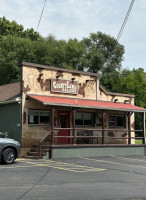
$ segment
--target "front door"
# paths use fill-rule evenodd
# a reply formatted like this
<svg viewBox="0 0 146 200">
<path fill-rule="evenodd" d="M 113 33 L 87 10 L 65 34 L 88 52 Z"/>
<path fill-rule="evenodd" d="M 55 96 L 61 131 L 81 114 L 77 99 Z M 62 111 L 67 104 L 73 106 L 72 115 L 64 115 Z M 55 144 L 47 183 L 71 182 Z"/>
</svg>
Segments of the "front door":
<svg viewBox="0 0 146 200">
<path fill-rule="evenodd" d="M 70 128 L 70 112 L 68 111 L 58 111 L 58 126 L 61 128 Z M 68 144 L 70 143 L 70 139 L 68 138 L 58 138 L 58 144 Z M 70 131 L 68 130 L 59 130 L 58 135 L 59 136 L 70 136 Z"/>
</svg>

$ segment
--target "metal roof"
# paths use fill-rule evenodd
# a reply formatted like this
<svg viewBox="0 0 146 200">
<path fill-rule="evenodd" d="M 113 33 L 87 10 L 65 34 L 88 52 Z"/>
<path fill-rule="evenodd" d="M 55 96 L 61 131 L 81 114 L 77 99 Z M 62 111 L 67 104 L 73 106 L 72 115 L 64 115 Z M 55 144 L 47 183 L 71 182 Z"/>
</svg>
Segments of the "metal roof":
<svg viewBox="0 0 146 200">
<path fill-rule="evenodd" d="M 97 109 L 110 110 L 126 111 L 139 112 L 146 112 L 146 109 L 144 108 L 139 107 L 128 103 L 122 103 L 103 101 L 89 100 L 85 99 L 69 98 L 60 97 L 48 96 L 38 95 L 28 94 L 30 95 L 26 95 L 29 97 L 44 104 L 45 105 L 50 105 L 63 106 L 72 107 L 89 108 Z"/>
</svg>

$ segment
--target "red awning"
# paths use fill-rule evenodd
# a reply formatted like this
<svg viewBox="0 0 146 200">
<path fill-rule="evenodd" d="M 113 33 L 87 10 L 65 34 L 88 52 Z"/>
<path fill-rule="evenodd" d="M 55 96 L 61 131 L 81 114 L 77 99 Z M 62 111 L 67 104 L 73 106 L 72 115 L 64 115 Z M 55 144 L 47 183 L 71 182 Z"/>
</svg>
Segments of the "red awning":
<svg viewBox="0 0 146 200">
<path fill-rule="evenodd" d="M 90 108 L 98 109 L 111 110 L 129 111 L 138 112 L 146 112 L 146 109 L 130 104 L 126 103 L 119 103 L 104 101 L 88 100 L 82 99 L 70 98 L 58 97 L 50 96 L 34 95 L 28 94 L 30 95 L 26 95 L 29 97 L 44 104 L 45 105 L 51 105 L 62 106 L 73 107 Z"/>
</svg>

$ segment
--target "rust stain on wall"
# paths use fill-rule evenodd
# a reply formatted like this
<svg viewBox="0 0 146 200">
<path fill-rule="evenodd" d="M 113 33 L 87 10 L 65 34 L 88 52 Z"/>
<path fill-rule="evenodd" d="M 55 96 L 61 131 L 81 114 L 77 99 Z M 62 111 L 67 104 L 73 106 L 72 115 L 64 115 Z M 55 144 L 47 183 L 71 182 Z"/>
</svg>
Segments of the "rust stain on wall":
<svg viewBox="0 0 146 200">
<path fill-rule="evenodd" d="M 30 91 L 30 88 L 28 84 L 25 88 L 24 85 L 24 81 L 22 81 L 22 92 L 27 93 L 25 92 Z"/>
<path fill-rule="evenodd" d="M 36 67 L 39 72 L 42 73 L 42 68 Z"/>
<path fill-rule="evenodd" d="M 57 72 L 56 73 L 56 77 L 63 77 L 63 73 L 59 71 Z"/>
<path fill-rule="evenodd" d="M 129 102 L 131 105 L 132 99 L 132 98 L 129 98 Z"/>
<path fill-rule="evenodd" d="M 44 80 L 42 77 L 43 75 L 42 70 L 40 70 L 38 69 L 40 73 L 37 79 L 38 83 L 39 82 L 41 89 L 41 90 L 46 91 L 50 91 L 50 79 L 48 79 Z"/>
<path fill-rule="evenodd" d="M 83 95 L 81 96 L 85 97 L 85 90 L 86 84 L 84 82 L 82 86 L 82 84 L 79 84 L 78 94 Z"/>
<path fill-rule="evenodd" d="M 112 96 L 111 101 L 114 101 L 115 96 Z"/>
<path fill-rule="evenodd" d="M 46 79 L 45 82 L 45 89 L 46 91 L 50 91 L 51 83 L 51 79 Z"/>
</svg>

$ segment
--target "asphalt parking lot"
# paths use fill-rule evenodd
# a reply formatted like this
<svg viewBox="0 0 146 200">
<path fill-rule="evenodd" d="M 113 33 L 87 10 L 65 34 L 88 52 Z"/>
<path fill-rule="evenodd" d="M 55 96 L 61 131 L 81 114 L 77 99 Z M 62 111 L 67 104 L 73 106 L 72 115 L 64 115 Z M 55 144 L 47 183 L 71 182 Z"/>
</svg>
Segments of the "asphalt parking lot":
<svg viewBox="0 0 146 200">
<path fill-rule="evenodd" d="M 0 200 L 9 200 L 7 199 L 16 200 L 146 200 L 146 157 L 142 156 L 135 156 L 131 157 L 104 157 L 90 158 L 68 159 L 42 160 L 37 160 L 17 159 L 15 163 L 11 165 L 6 165 L 0 164 Z"/>
</svg>

